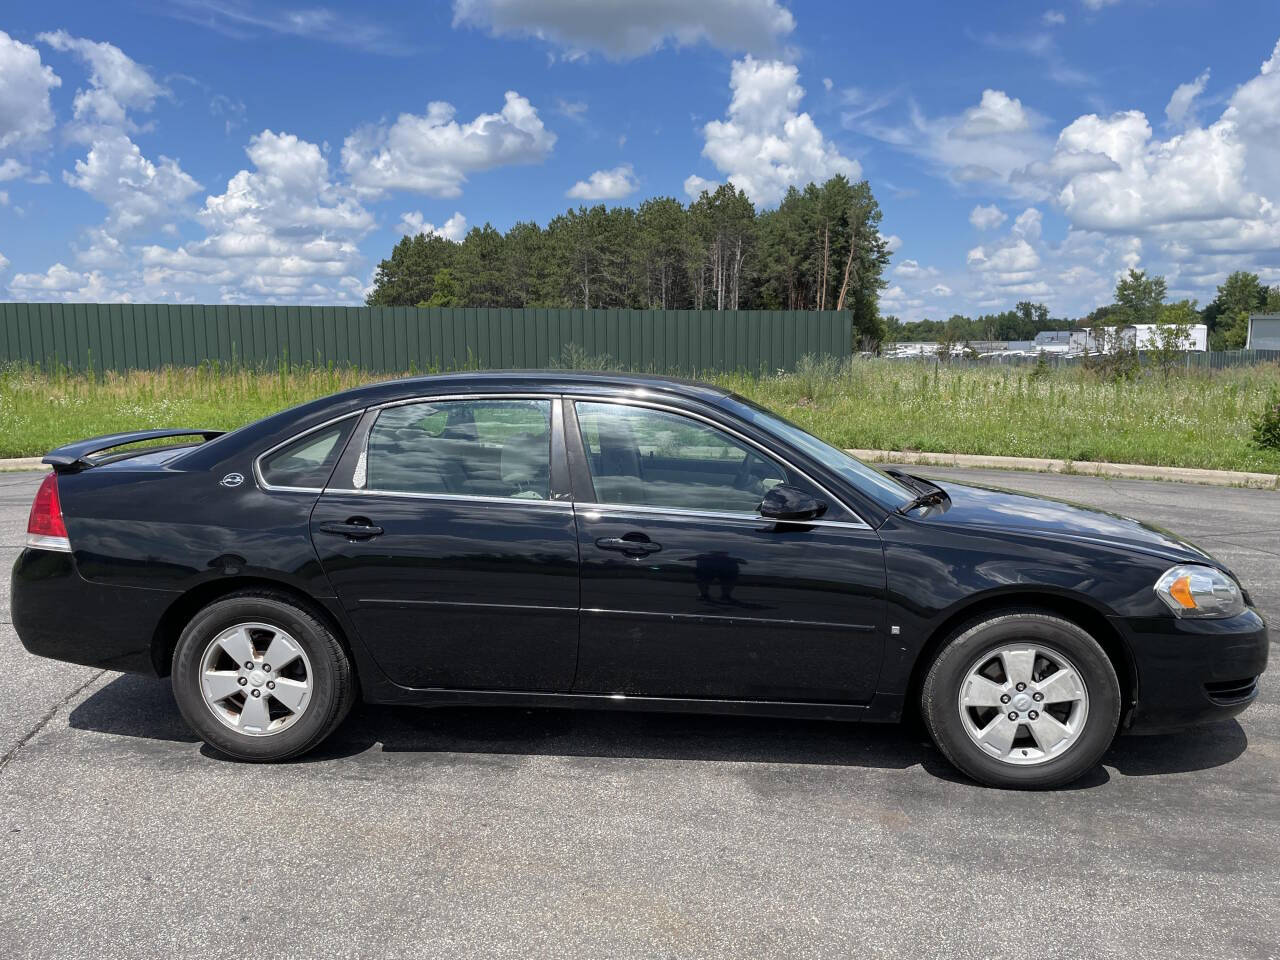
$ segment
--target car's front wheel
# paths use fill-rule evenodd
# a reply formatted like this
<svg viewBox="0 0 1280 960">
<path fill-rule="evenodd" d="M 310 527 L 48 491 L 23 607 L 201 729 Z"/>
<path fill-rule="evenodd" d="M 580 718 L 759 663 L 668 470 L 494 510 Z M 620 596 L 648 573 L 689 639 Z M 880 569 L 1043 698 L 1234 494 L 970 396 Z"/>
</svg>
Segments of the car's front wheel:
<svg viewBox="0 0 1280 960">
<path fill-rule="evenodd" d="M 172 666 L 172 686 L 180 710 L 191 727 L 207 744 L 232 757 L 253 761 L 276 761 L 299 755 L 316 746 L 338 726 L 352 705 L 354 686 L 350 659 L 330 628 L 308 609 L 283 595 L 266 592 L 242 592 L 222 598 L 201 609 L 186 626 L 176 646 Z"/>
<path fill-rule="evenodd" d="M 941 648 L 922 686 L 922 713 L 935 744 L 954 765 L 974 779 L 993 786 L 1019 788 L 1048 788 L 1072 782 L 1096 765 L 1113 740 L 1119 721 L 1121 698 L 1116 671 L 1099 643 L 1076 623 L 1036 610 L 1009 610 L 963 625 Z"/>
</svg>

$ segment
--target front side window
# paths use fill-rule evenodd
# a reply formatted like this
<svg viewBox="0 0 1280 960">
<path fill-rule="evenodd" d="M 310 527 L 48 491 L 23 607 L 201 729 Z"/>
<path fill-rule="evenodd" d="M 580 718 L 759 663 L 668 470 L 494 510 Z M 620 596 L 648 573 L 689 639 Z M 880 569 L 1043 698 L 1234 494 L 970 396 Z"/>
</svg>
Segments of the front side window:
<svg viewBox="0 0 1280 960">
<path fill-rule="evenodd" d="M 772 434 L 831 470 L 868 497 L 891 511 L 911 501 L 915 493 L 890 476 L 856 459 L 846 452 L 823 441 L 770 411 L 735 394 L 722 400 L 722 406 L 755 426 Z"/>
<path fill-rule="evenodd" d="M 363 466 L 363 487 L 372 491 L 550 500 L 550 400 L 480 399 L 448 401 L 425 401 L 386 408 L 380 412 L 369 434 Z"/>
<path fill-rule="evenodd" d="M 602 503 L 755 514 L 764 494 L 777 483 L 794 482 L 783 466 L 725 432 L 688 417 L 658 410 L 621 404 L 578 401 L 575 407 L 597 502 Z"/>
<path fill-rule="evenodd" d="M 341 422 L 312 432 L 263 457 L 259 465 L 262 480 L 270 486 L 309 489 L 321 489 L 325 487 L 340 455 L 356 418 L 350 418 Z"/>
</svg>

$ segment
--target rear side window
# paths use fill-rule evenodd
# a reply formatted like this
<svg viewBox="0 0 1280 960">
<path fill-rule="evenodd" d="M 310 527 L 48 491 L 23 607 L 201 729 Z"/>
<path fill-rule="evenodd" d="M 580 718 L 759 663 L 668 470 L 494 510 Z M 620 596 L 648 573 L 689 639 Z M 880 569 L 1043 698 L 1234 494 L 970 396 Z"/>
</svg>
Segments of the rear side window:
<svg viewBox="0 0 1280 960">
<path fill-rule="evenodd" d="M 308 434 L 263 457 L 258 464 L 262 479 L 268 486 L 313 489 L 324 489 L 357 419 L 353 417 Z"/>
<path fill-rule="evenodd" d="M 372 491 L 550 500 L 550 400 L 529 399 L 485 399 L 412 403 L 383 409 L 370 430 L 364 464 L 364 487 Z"/>
</svg>

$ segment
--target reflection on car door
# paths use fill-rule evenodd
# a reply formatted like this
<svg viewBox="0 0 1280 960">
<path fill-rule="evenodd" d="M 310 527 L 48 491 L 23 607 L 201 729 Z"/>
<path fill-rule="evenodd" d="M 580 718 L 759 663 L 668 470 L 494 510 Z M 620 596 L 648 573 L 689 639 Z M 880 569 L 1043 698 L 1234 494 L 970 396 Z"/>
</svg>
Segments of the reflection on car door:
<svg viewBox="0 0 1280 960">
<path fill-rule="evenodd" d="M 576 534 L 561 454 L 553 458 L 553 441 L 559 445 L 559 400 L 486 398 L 426 401 L 391 406 L 368 414 L 312 515 L 312 535 L 324 569 L 361 637 L 394 682 L 413 687 L 566 691 L 572 684 L 577 652 L 578 564 Z"/>
<path fill-rule="evenodd" d="M 580 692 L 672 697 L 864 703 L 873 694 L 883 653 L 885 572 L 879 536 L 836 503 L 819 523 L 780 523 L 759 518 L 755 510 L 768 487 L 781 481 L 809 488 L 822 500 L 832 499 L 805 478 L 746 441 L 685 413 L 617 402 L 577 400 L 566 426 L 575 472 L 576 516 L 581 558 L 582 621 L 576 690 Z"/>
</svg>

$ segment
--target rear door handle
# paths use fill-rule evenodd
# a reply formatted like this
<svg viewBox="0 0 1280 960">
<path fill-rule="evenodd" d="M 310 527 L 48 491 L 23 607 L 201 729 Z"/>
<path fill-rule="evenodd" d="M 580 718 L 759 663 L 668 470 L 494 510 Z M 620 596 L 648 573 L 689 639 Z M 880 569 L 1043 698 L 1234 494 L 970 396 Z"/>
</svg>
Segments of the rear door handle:
<svg viewBox="0 0 1280 960">
<path fill-rule="evenodd" d="M 644 534 L 629 534 L 623 537 L 598 538 L 595 542 L 597 547 L 601 549 L 616 551 L 632 556 L 643 556 L 658 552 L 662 549 L 661 545 L 650 540 Z"/>
<path fill-rule="evenodd" d="M 352 540 L 359 540 L 370 539 L 383 533 L 383 528 L 374 524 L 365 518 L 351 518 L 345 522 L 327 522 L 319 524 L 317 528 L 320 532 L 347 537 Z"/>
</svg>

